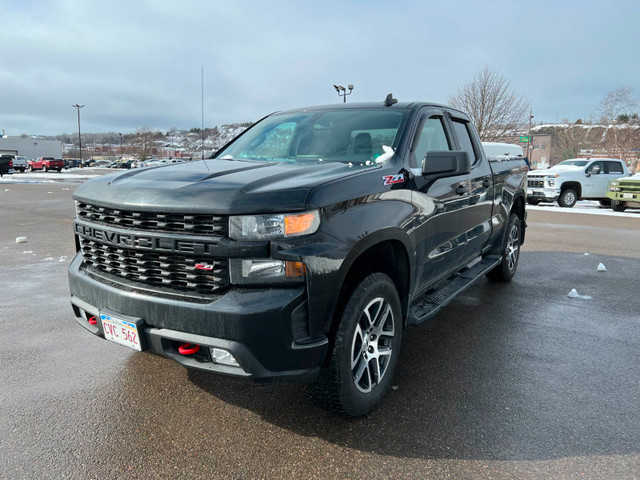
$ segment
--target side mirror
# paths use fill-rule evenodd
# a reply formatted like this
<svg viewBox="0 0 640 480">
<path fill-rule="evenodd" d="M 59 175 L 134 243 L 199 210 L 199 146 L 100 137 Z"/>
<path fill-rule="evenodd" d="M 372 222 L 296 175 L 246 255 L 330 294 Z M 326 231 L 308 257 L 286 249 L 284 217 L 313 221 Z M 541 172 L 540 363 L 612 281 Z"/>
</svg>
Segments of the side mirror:
<svg viewBox="0 0 640 480">
<path fill-rule="evenodd" d="M 464 151 L 429 151 L 425 156 L 422 163 L 422 172 L 423 176 L 435 179 L 468 174 L 471 172 L 471 162 L 468 153 Z"/>
<path fill-rule="evenodd" d="M 595 165 L 592 169 L 591 174 L 593 175 L 597 175 L 601 173 L 601 167 L 599 165 Z"/>
</svg>

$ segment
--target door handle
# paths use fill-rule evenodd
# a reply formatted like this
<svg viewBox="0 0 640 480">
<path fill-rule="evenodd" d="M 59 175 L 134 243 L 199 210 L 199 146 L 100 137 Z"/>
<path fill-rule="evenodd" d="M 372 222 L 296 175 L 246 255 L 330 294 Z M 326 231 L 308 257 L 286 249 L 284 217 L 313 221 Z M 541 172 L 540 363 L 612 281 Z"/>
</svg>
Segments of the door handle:
<svg viewBox="0 0 640 480">
<path fill-rule="evenodd" d="M 470 191 L 470 187 L 467 185 L 459 185 L 456 190 L 456 193 L 460 195 L 462 195 L 469 192 Z"/>
</svg>

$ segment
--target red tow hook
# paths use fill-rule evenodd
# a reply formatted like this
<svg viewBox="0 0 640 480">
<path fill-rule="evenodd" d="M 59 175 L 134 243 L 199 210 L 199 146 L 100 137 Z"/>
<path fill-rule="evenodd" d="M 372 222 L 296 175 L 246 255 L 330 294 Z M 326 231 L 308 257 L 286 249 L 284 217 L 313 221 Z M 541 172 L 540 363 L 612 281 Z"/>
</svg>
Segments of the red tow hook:
<svg viewBox="0 0 640 480">
<path fill-rule="evenodd" d="M 97 319 L 94 317 L 96 316 L 92 316 L 87 319 L 89 320 L 87 320 L 90 325 L 97 325 Z"/>
<path fill-rule="evenodd" d="M 193 345 L 189 343 L 185 343 L 181 345 L 180 345 L 178 349 L 178 352 L 183 355 L 191 355 L 197 353 L 200 349 L 200 345 Z"/>
</svg>

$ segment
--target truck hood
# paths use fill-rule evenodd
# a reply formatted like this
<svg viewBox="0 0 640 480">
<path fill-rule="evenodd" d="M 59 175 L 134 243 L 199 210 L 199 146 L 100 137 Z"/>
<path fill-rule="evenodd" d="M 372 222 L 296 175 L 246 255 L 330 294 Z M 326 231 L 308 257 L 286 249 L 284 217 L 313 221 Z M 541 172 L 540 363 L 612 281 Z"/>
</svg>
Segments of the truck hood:
<svg viewBox="0 0 640 480">
<path fill-rule="evenodd" d="M 227 214 L 286 212 L 304 210 L 307 197 L 311 189 L 317 185 L 379 167 L 375 165 L 369 166 L 352 166 L 341 163 L 330 163 L 304 166 L 299 163 L 280 162 L 280 163 L 213 159 L 202 161 L 196 161 L 152 168 L 135 169 L 119 174 L 107 175 L 87 181 L 75 191 L 75 200 L 116 208 L 148 210 L 152 211 Z"/>
<path fill-rule="evenodd" d="M 558 174 L 564 172 L 575 172 L 580 170 L 585 167 L 573 166 L 563 166 L 559 167 L 557 166 L 548 169 L 542 170 L 533 170 L 529 172 L 528 176 L 542 176 L 553 175 Z"/>
</svg>

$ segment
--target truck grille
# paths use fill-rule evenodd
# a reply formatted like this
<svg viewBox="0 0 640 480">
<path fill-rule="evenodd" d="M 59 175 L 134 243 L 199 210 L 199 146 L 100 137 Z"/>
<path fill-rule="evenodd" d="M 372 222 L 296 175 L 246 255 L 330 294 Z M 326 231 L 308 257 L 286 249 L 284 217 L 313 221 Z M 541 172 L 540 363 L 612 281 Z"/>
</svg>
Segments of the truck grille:
<svg viewBox="0 0 640 480">
<path fill-rule="evenodd" d="M 527 186 L 530 188 L 544 188 L 544 179 L 529 178 L 527 182 Z"/>
<path fill-rule="evenodd" d="M 206 267 L 213 270 L 196 270 L 195 266 L 200 260 L 180 254 L 150 252 L 117 247 L 80 237 L 80 245 L 86 268 L 90 271 L 94 269 L 114 276 L 148 285 L 167 288 L 180 291 L 189 291 L 204 294 L 216 293 L 229 285 L 228 263 L 227 259 L 214 259 L 210 258 L 206 260 Z"/>
<path fill-rule="evenodd" d="M 228 222 L 227 217 L 210 215 L 196 214 L 162 213 L 125 210 L 94 205 L 82 202 L 77 202 L 77 214 L 78 218 L 94 223 L 105 225 L 121 227 L 149 232 L 164 232 L 221 236 L 226 236 L 228 232 Z"/>
</svg>

